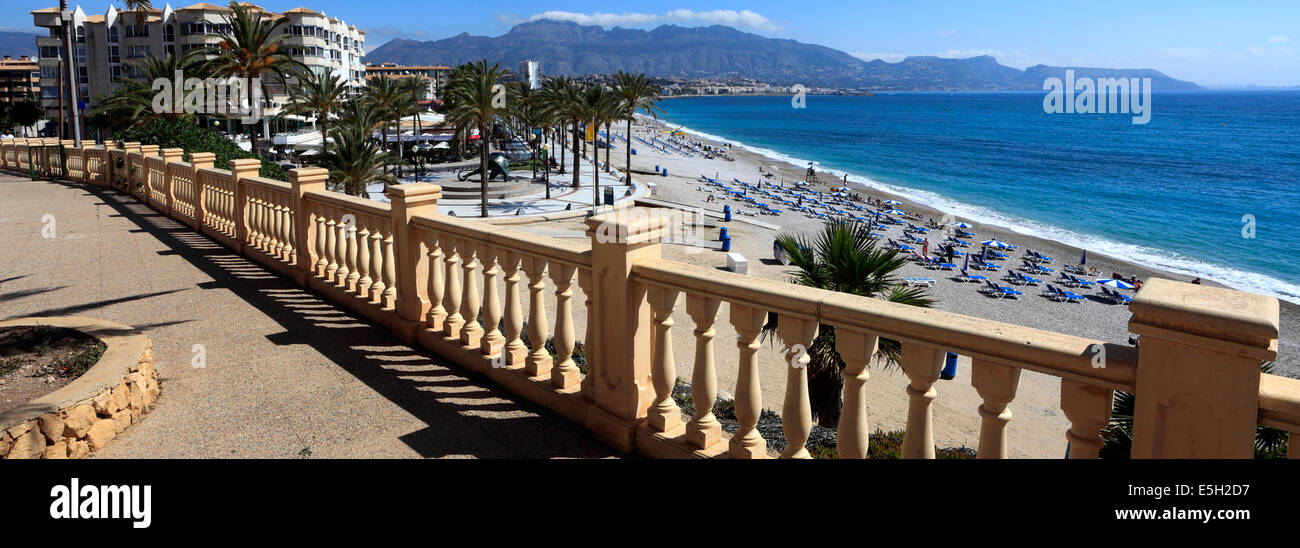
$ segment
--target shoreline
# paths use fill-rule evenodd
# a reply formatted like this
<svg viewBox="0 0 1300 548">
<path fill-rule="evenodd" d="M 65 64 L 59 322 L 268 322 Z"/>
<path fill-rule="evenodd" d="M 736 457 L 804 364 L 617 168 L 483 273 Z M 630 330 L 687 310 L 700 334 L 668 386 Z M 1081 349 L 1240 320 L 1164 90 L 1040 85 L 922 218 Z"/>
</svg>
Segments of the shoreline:
<svg viewBox="0 0 1300 548">
<path fill-rule="evenodd" d="M 752 183 L 758 181 L 758 169 L 776 173 L 776 177 L 765 181 L 792 183 L 804 179 L 806 167 L 796 164 L 802 160 L 774 150 L 753 146 L 665 121 L 639 116 L 633 134 L 652 129 L 657 132 L 680 130 L 692 140 L 727 149 L 735 162 L 669 155 L 634 143 L 640 153 L 633 157 L 634 166 L 650 171 L 649 163 L 665 164 L 673 176 L 665 178 L 685 184 L 659 184 L 659 194 L 684 204 L 695 204 L 700 174 L 718 175 L 728 182 L 734 177 Z M 1121 343 L 1127 340 L 1127 314 L 1082 314 L 1057 307 L 1050 308 L 1048 314 L 999 314 L 1000 307 L 987 303 L 971 302 L 967 295 L 951 291 L 965 289 L 940 278 L 936 292 L 942 300 L 962 301 L 937 307 L 957 312 L 1010 323 Z M 918 215 L 940 219 L 946 215 L 976 223 L 979 240 L 994 238 L 1058 258 L 1056 265 L 1076 262 L 1084 248 L 1020 227 L 1009 227 L 990 221 L 953 213 L 922 201 L 907 192 L 878 188 L 891 185 L 847 172 L 849 187 L 864 197 L 899 200 L 905 204 L 901 208 Z M 1279 298 L 1281 317 L 1276 374 L 1300 378 L 1300 342 L 1293 338 L 1293 326 L 1300 325 L 1300 305 Z M 1088 249 L 1088 263 L 1100 269 L 1103 278 L 1114 272 L 1143 279 L 1158 277 L 1188 282 L 1195 276 Z M 774 235 L 763 232 L 809 232 L 822 223 L 788 211 L 780 216 L 761 216 L 761 220 L 782 225 L 780 231 L 765 231 L 750 227 L 743 231 L 765 239 Z M 846 172 L 818 168 L 819 184 L 814 187 L 823 190 L 844 183 Z M 934 272 L 909 263 L 899 275 L 938 277 Z M 771 257 L 770 244 L 750 248 L 746 256 Z M 764 264 L 754 269 L 755 260 L 751 260 L 751 273 L 767 277 L 784 271 L 764 273 Z M 1202 274 L 1203 283 L 1210 286 L 1231 287 Z M 959 205 L 970 205 L 944 198 Z M 1053 311 L 1062 317 L 1051 317 Z"/>
</svg>

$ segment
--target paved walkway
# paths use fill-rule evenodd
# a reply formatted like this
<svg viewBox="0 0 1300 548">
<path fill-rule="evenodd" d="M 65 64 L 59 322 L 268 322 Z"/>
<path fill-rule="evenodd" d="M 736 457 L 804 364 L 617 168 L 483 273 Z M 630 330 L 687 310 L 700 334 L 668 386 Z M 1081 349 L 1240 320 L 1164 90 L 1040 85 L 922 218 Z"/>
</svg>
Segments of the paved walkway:
<svg viewBox="0 0 1300 548">
<path fill-rule="evenodd" d="M 590 438 L 584 429 L 420 350 L 403 345 L 383 328 L 375 327 L 205 237 L 117 192 L 74 184 L 31 181 L 0 174 L 0 228 L 7 235 L 0 258 L 0 317 L 81 314 L 135 326 L 152 338 L 162 391 L 155 410 L 97 456 L 147 458 L 235 457 L 429 457 L 532 458 L 614 456 L 612 450 Z M 52 215 L 56 238 L 42 238 L 43 216 Z M 198 344 L 202 346 L 206 366 L 193 368 Z"/>
</svg>

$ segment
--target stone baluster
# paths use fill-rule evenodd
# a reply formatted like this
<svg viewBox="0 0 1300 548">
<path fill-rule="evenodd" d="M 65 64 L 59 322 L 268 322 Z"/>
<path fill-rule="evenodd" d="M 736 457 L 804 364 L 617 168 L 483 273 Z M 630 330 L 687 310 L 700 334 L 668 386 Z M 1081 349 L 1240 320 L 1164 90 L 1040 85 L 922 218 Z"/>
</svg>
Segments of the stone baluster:
<svg viewBox="0 0 1300 548">
<path fill-rule="evenodd" d="M 357 271 L 356 283 L 350 286 L 350 290 L 354 290 L 359 297 L 366 298 L 370 295 L 370 289 L 374 281 L 372 277 L 371 264 L 370 227 L 371 223 L 368 219 L 364 224 L 358 219 L 356 234 L 350 246 L 349 253 L 355 246 L 356 254 L 355 260 Z"/>
<path fill-rule="evenodd" d="M 460 265 L 461 259 L 458 244 L 455 238 L 444 234 L 440 239 L 445 255 L 445 290 L 443 296 L 445 309 L 448 315 L 444 321 L 444 335 L 450 339 L 459 340 L 462 329 L 465 323 L 460 311 L 461 287 L 460 280 L 461 270 Z"/>
<path fill-rule="evenodd" d="M 910 382 L 906 389 L 909 399 L 909 408 L 906 433 L 901 451 L 903 458 L 922 459 L 931 459 L 935 458 L 931 403 L 938 393 L 932 386 L 939 378 L 947 353 L 937 348 L 917 343 L 909 342 L 903 346 L 901 365 Z"/>
<path fill-rule="evenodd" d="M 329 261 L 327 248 L 328 244 L 328 236 L 330 228 L 325 214 L 326 210 L 326 206 L 313 204 L 312 211 L 316 226 L 316 230 L 313 237 L 317 253 L 317 260 L 315 264 L 315 276 L 326 280 L 328 276 L 327 272 Z"/>
<path fill-rule="evenodd" d="M 371 272 L 374 279 L 370 289 L 370 294 L 367 300 L 372 303 L 382 303 L 382 297 L 384 292 L 387 287 L 383 275 L 383 237 L 381 224 L 376 224 L 370 235 L 371 240 L 369 244 L 371 247 Z"/>
<path fill-rule="evenodd" d="M 758 360 L 757 353 L 761 346 L 759 337 L 767 315 L 766 311 L 748 306 L 732 303 L 730 307 L 730 319 L 737 332 L 737 346 L 739 351 L 738 374 L 734 404 L 738 423 L 738 429 L 733 436 L 728 449 L 729 455 L 733 458 L 757 459 L 766 458 L 766 443 L 756 428 L 762 405 L 762 396 L 758 372 Z"/>
<path fill-rule="evenodd" d="M 528 327 L 529 338 L 532 347 L 525 361 L 527 376 L 534 377 L 549 375 L 552 367 L 552 358 L 544 346 L 549 333 L 544 296 L 545 286 L 545 273 L 547 269 L 547 260 L 536 256 L 526 256 L 523 260 L 524 271 L 529 280 L 530 304 Z"/>
<path fill-rule="evenodd" d="M 721 300 L 690 292 L 687 296 L 687 312 L 695 326 L 693 333 L 696 341 L 691 390 L 692 399 L 696 408 L 686 427 L 686 440 L 697 448 L 707 449 L 721 440 L 721 426 L 713 413 L 717 392 L 717 381 L 713 347 L 715 332 L 713 328 Z"/>
<path fill-rule="evenodd" d="M 842 375 L 844 380 L 842 400 L 842 410 L 837 431 L 837 457 L 843 459 L 861 459 L 867 457 L 869 437 L 866 403 L 866 382 L 869 378 L 867 368 L 878 347 L 878 337 L 870 334 L 854 331 L 838 326 L 835 333 L 836 349 L 846 365 Z"/>
<path fill-rule="evenodd" d="M 583 343 L 583 352 L 587 370 L 581 382 L 581 393 L 586 399 L 590 400 L 594 398 L 596 373 L 600 368 L 600 360 L 598 354 L 600 346 L 598 340 L 599 334 L 598 311 L 594 305 L 592 276 L 590 268 L 580 268 L 578 272 L 578 285 L 584 296 L 583 309 L 586 313 L 586 325 Z"/>
<path fill-rule="evenodd" d="M 354 222 L 349 225 L 345 226 L 345 231 L 346 250 L 348 273 L 345 279 L 344 288 L 346 292 L 356 292 L 361 277 L 359 261 L 358 236 L 359 234 L 358 225 L 362 224 L 362 218 L 358 217 L 354 217 Z"/>
<path fill-rule="evenodd" d="M 476 272 L 479 268 L 477 253 L 477 247 L 474 242 L 465 238 L 460 238 L 458 248 L 461 248 L 463 274 L 462 285 L 461 314 L 465 322 L 461 334 L 460 342 L 463 346 L 472 347 L 478 347 L 484 331 L 478 320 L 481 304 L 481 296 Z"/>
<path fill-rule="evenodd" d="M 813 425 L 807 374 L 807 365 L 811 360 L 808 353 L 818 332 L 818 322 L 814 319 L 785 315 L 780 318 L 778 332 L 786 347 L 787 380 L 782 415 L 782 427 L 786 440 L 786 447 L 782 453 L 781 458 L 811 459 L 811 456 L 805 446 Z"/>
<path fill-rule="evenodd" d="M 191 162 L 193 169 L 195 194 L 194 213 L 196 230 L 211 223 L 209 216 L 216 205 L 209 195 L 211 189 L 207 183 L 207 177 L 202 174 L 202 170 L 214 168 L 215 154 L 208 152 L 197 152 L 191 154 Z"/>
<path fill-rule="evenodd" d="M 478 243 L 479 256 L 483 266 L 483 298 L 482 311 L 486 331 L 481 340 L 479 350 L 486 356 L 497 356 L 504 348 L 506 339 L 500 329 L 502 317 L 502 307 L 499 296 L 499 278 L 500 270 L 497 264 L 497 256 L 499 248 L 483 243 Z M 504 365 L 504 356 L 501 356 L 499 364 Z"/>
<path fill-rule="evenodd" d="M 445 274 L 444 253 L 441 246 L 441 239 L 437 233 L 429 231 L 426 236 L 426 244 L 428 251 L 428 266 L 429 270 L 428 285 L 428 297 L 431 305 L 426 315 L 426 327 L 430 330 L 441 333 L 447 314 L 446 308 L 443 303 L 445 287 Z"/>
<path fill-rule="evenodd" d="M 1020 376 L 1021 369 L 991 362 L 976 358 L 972 362 L 971 383 L 984 402 L 978 408 L 981 419 L 981 426 L 977 456 L 982 459 L 1007 459 L 1007 426 L 1012 417 L 1012 413 L 1008 407 L 1009 403 L 1014 400 Z"/>
<path fill-rule="evenodd" d="M 575 331 L 573 323 L 572 298 L 572 282 L 576 268 L 572 265 L 557 261 L 551 261 L 548 268 L 549 275 L 555 286 L 556 306 L 556 319 L 554 333 L 554 343 L 556 350 L 555 367 L 550 370 L 552 386 L 563 391 L 579 385 L 582 375 L 573 357 L 575 346 Z"/>
<path fill-rule="evenodd" d="M 666 432 L 681 425 L 681 412 L 672 397 L 672 392 L 676 379 L 676 370 L 672 347 L 671 330 L 674 323 L 672 317 L 679 291 L 656 286 L 648 287 L 647 295 L 653 315 L 654 329 L 652 336 L 651 376 L 655 392 L 654 399 L 647 413 L 647 425 L 652 429 L 659 432 Z"/>
<path fill-rule="evenodd" d="M 528 352 L 528 348 L 522 339 L 524 319 L 519 287 L 521 279 L 520 272 L 521 256 L 517 251 L 507 250 L 499 260 L 505 279 L 505 313 L 504 318 L 506 342 L 504 352 L 504 364 L 511 367 L 523 365 Z"/>
<path fill-rule="evenodd" d="M 1114 394 L 1114 390 L 1067 379 L 1061 379 L 1061 409 L 1071 424 L 1067 434 L 1069 445 L 1068 459 L 1096 459 L 1102 446 L 1101 430 L 1108 425 Z"/>
<path fill-rule="evenodd" d="M 391 230 L 385 236 L 383 243 L 383 267 L 382 274 L 385 287 L 381 297 L 381 307 L 386 310 L 395 308 L 399 294 L 397 286 L 395 251 L 394 235 Z"/>
<path fill-rule="evenodd" d="M 348 230 L 360 221 L 354 214 L 350 214 L 344 210 L 340 210 L 339 220 L 336 225 L 337 234 L 335 240 L 335 255 L 338 259 L 338 266 L 333 283 L 337 287 L 346 287 L 349 275 L 356 264 L 349 264 L 348 243 L 350 234 Z"/>
<path fill-rule="evenodd" d="M 337 210 L 331 206 L 324 206 L 326 218 L 325 237 L 325 256 L 329 259 L 326 266 L 324 280 L 333 283 L 336 279 L 335 275 L 339 268 L 339 258 L 337 253 L 338 245 L 337 241 L 338 233 Z"/>
</svg>

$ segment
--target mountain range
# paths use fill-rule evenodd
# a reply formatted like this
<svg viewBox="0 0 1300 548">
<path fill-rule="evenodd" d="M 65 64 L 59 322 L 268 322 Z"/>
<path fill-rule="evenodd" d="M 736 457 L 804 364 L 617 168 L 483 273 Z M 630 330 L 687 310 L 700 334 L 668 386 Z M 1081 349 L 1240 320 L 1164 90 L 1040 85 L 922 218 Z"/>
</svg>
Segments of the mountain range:
<svg viewBox="0 0 1300 548">
<path fill-rule="evenodd" d="M 35 44 L 37 35 L 33 33 L 6 31 L 0 31 L 0 56 L 8 55 L 16 59 L 23 55 L 35 57 L 37 52 Z"/>
<path fill-rule="evenodd" d="M 437 64 L 454 65 L 484 59 L 514 70 L 524 60 L 540 61 L 545 74 L 577 76 L 625 71 L 669 78 L 725 78 L 739 76 L 777 85 L 800 85 L 879 91 L 1042 90 L 1044 78 L 1054 76 L 1063 79 L 1066 68 L 1040 65 L 1021 70 L 1002 65 L 990 56 L 955 59 L 914 55 L 894 64 L 880 60 L 866 61 L 832 48 L 785 39 L 769 38 L 725 26 L 689 27 L 665 25 L 649 30 L 587 26 L 565 21 L 540 20 L 517 25 L 504 35 L 493 37 L 462 34 L 441 40 L 419 41 L 397 38 L 367 54 L 367 61 L 416 65 Z M 1151 77 L 1153 90 L 1164 91 L 1200 89 L 1195 83 L 1174 79 L 1152 69 L 1109 69 L 1072 67 L 1078 76 L 1106 76 Z"/>
</svg>

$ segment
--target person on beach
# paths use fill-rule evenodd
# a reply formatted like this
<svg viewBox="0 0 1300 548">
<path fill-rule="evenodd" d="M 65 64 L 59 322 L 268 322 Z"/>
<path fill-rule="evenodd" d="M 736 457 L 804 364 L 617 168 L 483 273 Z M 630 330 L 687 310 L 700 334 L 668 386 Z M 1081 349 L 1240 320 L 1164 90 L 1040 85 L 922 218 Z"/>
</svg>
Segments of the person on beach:
<svg viewBox="0 0 1300 548">
<path fill-rule="evenodd" d="M 929 245 L 928 238 L 925 238 L 923 242 L 923 253 L 921 254 L 928 256 L 928 251 Z"/>
<path fill-rule="evenodd" d="M 1201 283 L 1201 278 L 1197 277 L 1190 282 L 1192 284 L 1200 285 L 1202 282 Z"/>
</svg>

